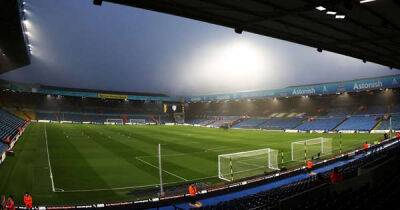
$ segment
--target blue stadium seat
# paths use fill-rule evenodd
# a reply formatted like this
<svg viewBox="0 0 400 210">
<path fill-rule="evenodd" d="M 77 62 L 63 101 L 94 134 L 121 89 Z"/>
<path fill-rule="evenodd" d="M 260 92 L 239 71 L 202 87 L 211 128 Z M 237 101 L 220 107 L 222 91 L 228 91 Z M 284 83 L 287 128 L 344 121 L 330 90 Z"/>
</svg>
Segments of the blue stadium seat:
<svg viewBox="0 0 400 210">
<path fill-rule="evenodd" d="M 258 128 L 258 126 L 266 122 L 267 120 L 268 119 L 264 119 L 260 118 L 262 119 L 253 118 L 255 119 L 251 118 L 253 119 L 249 119 L 243 120 L 243 121 L 239 123 L 232 127 L 237 128 Z"/>
<path fill-rule="evenodd" d="M 398 115 L 392 115 L 392 125 L 391 125 L 393 130 L 400 130 L 400 114 L 396 114 Z M 387 120 L 383 120 L 379 126 L 378 126 L 377 130 L 389 130 L 390 128 L 390 121 L 388 118 Z"/>
<path fill-rule="evenodd" d="M 3 143 L 1 143 L 1 141 L 3 141 L 8 137 L 12 138 L 11 139 L 17 135 L 19 131 L 19 128 L 23 127 L 26 122 L 10 113 L 1 109 L 0 108 L 0 154 L 8 149 L 8 146 Z"/>
<path fill-rule="evenodd" d="M 332 117 L 330 118 L 316 118 L 313 120 L 304 122 L 304 123 L 297 127 L 298 130 L 308 131 L 313 130 L 321 130 L 328 131 L 332 130 L 340 124 L 346 118 L 340 117 Z"/>
<path fill-rule="evenodd" d="M 336 130 L 351 130 L 366 131 L 370 131 L 375 126 L 378 121 L 377 116 L 351 116 L 349 118 L 336 128 Z"/>
<path fill-rule="evenodd" d="M 292 129 L 298 126 L 303 120 L 303 118 L 272 118 L 267 120 L 266 121 L 266 122 L 258 126 L 259 128 L 271 130 L 277 130 Z"/>
</svg>

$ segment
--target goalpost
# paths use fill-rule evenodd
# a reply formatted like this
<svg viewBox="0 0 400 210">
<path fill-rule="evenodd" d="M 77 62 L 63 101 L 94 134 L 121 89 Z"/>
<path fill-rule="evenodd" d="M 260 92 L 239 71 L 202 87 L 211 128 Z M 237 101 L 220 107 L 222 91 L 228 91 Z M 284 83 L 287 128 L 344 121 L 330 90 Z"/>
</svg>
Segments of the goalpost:
<svg viewBox="0 0 400 210">
<path fill-rule="evenodd" d="M 123 124 L 123 119 L 117 119 L 119 118 L 112 119 L 114 118 L 109 118 L 107 119 L 106 120 L 106 124 Z"/>
<path fill-rule="evenodd" d="M 279 170 L 278 165 L 278 151 L 268 148 L 262 149 L 242 152 L 227 154 L 218 155 L 218 177 L 223 180 L 228 181 L 232 181 L 238 179 L 259 175 L 268 172 Z"/>
<path fill-rule="evenodd" d="M 332 140 L 331 138 L 327 138 L 319 137 L 320 138 L 316 138 L 305 140 L 293 142 L 291 144 L 291 151 L 292 161 L 309 160 L 309 159 L 321 157 L 332 154 Z"/>
</svg>

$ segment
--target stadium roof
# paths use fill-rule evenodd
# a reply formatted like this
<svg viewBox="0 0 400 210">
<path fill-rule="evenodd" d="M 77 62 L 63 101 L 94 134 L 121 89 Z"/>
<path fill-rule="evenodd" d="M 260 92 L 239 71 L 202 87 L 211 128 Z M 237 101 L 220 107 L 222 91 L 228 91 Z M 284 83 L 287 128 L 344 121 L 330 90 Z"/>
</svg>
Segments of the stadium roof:
<svg viewBox="0 0 400 210">
<path fill-rule="evenodd" d="M 49 90 L 56 90 L 60 91 L 61 90 L 68 91 L 87 92 L 92 92 L 109 94 L 124 95 L 131 95 L 148 96 L 167 97 L 167 95 L 166 94 L 158 93 L 154 93 L 136 92 L 116 91 L 100 90 L 88 89 L 76 88 L 60 87 L 44 85 L 40 85 L 41 88 Z"/>
<path fill-rule="evenodd" d="M 200 0 L 154 0 L 150 1 L 142 0 L 93 0 L 94 4 L 100 5 L 103 1 L 136 7 L 180 16 L 233 28 L 238 33 L 245 31 L 289 41 L 316 48 L 320 51 L 325 50 L 361 59 L 365 62 L 372 62 L 391 67 L 400 69 L 400 0 L 373 0 L 362 3 L 358 0 L 238 0 L 220 0 L 216 1 Z"/>
<path fill-rule="evenodd" d="M 128 92 L 111 91 L 103 90 L 85 89 L 73 88 L 59 87 L 36 84 L 22 83 L 18 82 L 8 81 L 0 79 L 0 90 L 6 90 L 22 92 L 33 93 L 45 94 L 66 96 L 79 97 L 97 98 L 108 99 L 125 99 L 141 101 L 157 101 L 174 102 L 181 101 L 183 98 L 176 96 L 169 96 L 164 94 L 152 93 Z"/>
<path fill-rule="evenodd" d="M 26 65 L 30 65 L 30 58 L 28 53 L 24 35 L 21 23 L 20 4 L 20 0 L 0 0 L 0 31 L 1 29 L 0 38 L 0 74 L 7 72 Z"/>
</svg>

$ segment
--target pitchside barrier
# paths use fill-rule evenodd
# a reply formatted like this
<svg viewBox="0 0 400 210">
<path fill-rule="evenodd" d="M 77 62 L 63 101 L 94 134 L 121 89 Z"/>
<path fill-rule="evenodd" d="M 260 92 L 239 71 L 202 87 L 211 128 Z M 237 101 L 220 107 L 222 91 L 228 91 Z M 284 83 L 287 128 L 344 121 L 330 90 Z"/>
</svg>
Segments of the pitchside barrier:
<svg viewBox="0 0 400 210">
<path fill-rule="evenodd" d="M 129 119 L 129 122 L 132 124 L 146 124 L 146 120 L 144 119 Z"/>
<path fill-rule="evenodd" d="M 227 154 L 218 155 L 218 177 L 223 180 L 227 181 L 231 181 L 244 178 L 263 174 L 272 171 L 279 170 L 278 165 L 278 151 L 268 148 L 262 149 L 242 152 Z"/>
<path fill-rule="evenodd" d="M 106 124 L 111 124 L 115 125 L 116 124 L 120 125 L 123 124 L 123 119 L 106 119 L 105 125 Z"/>
</svg>

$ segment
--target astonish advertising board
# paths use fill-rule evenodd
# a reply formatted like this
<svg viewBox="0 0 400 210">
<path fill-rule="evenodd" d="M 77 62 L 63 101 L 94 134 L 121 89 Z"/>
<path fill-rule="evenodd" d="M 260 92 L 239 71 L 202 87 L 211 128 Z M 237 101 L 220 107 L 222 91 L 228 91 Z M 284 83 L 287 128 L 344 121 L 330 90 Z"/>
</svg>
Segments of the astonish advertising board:
<svg viewBox="0 0 400 210">
<path fill-rule="evenodd" d="M 208 101 L 229 100 L 252 99 L 262 98 L 279 97 L 301 96 L 308 95 L 312 95 L 333 94 L 345 92 L 355 92 L 380 89 L 400 87 L 400 75 L 395 75 L 393 76 L 388 76 L 384 77 L 363 79 L 320 84 L 300 86 L 294 86 L 280 89 L 257 91 L 242 92 L 236 93 L 219 94 L 187 97 L 185 98 L 187 102 Z"/>
</svg>

